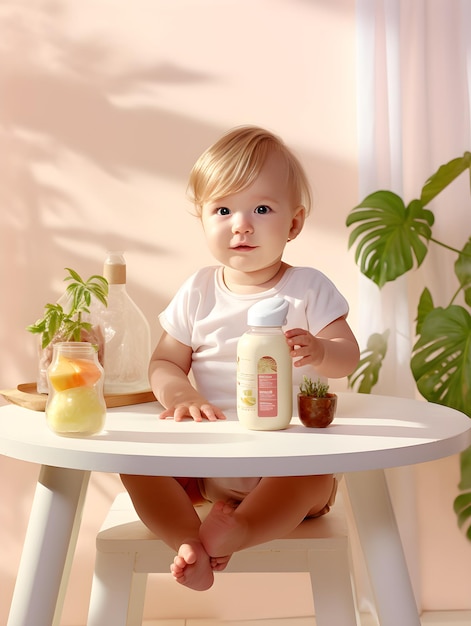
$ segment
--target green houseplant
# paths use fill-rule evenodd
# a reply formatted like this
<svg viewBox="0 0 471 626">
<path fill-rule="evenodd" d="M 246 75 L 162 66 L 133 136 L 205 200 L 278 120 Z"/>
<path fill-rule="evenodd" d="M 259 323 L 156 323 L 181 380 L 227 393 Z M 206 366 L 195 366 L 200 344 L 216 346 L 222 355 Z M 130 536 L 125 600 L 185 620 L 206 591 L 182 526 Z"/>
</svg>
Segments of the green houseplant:
<svg viewBox="0 0 471 626">
<path fill-rule="evenodd" d="M 89 342 L 97 346 L 98 356 L 99 361 L 103 364 L 103 351 L 104 341 L 100 327 L 93 324 L 90 315 L 90 307 L 94 297 L 107 307 L 108 283 L 104 276 L 94 275 L 85 280 L 73 269 L 65 268 L 68 273 L 64 280 L 68 283 L 66 290 L 59 302 L 53 304 L 49 303 L 45 305 L 43 317 L 27 327 L 28 332 L 40 335 L 40 352 L 38 382 L 38 393 L 47 393 L 46 370 L 52 358 L 52 348 L 54 343 L 61 341 L 84 341 Z"/>
<path fill-rule="evenodd" d="M 322 428 L 327 426 L 333 421 L 335 413 L 337 401 L 337 395 L 329 392 L 329 385 L 319 380 L 314 382 L 309 378 L 304 375 L 297 398 L 298 408 L 298 415 L 302 423 L 308 427 Z"/>
<path fill-rule="evenodd" d="M 346 225 L 352 228 L 349 239 L 349 247 L 356 245 L 355 258 L 363 274 L 376 283 L 379 288 L 421 265 L 432 243 L 450 251 L 456 279 L 456 290 L 450 302 L 434 303 L 429 287 L 425 287 L 418 301 L 414 343 L 411 354 L 410 365 L 418 390 L 426 400 L 458 409 L 471 417 L 471 237 L 460 251 L 433 237 L 434 213 L 425 207 L 439 194 L 464 172 L 471 176 L 471 152 L 466 152 L 463 156 L 456 158 L 440 167 L 425 183 L 418 198 L 406 205 L 401 197 L 390 191 L 381 190 L 368 195 L 360 204 L 353 208 L 347 218 Z M 358 391 L 368 393 L 376 383 L 387 348 L 388 329 L 382 334 L 376 333 L 370 337 L 357 369 L 349 378 L 350 386 Z M 462 493 L 455 499 L 455 510 L 461 527 L 471 518 L 471 448 L 461 454 L 461 477 L 459 488 Z M 467 536 L 471 541 L 471 525 L 467 530 Z"/>
</svg>

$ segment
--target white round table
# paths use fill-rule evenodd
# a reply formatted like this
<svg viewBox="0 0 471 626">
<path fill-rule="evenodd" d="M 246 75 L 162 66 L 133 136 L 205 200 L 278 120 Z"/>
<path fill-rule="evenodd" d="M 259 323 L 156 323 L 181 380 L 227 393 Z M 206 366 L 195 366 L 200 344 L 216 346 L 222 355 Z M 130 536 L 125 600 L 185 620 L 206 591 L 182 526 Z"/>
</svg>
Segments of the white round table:
<svg viewBox="0 0 471 626">
<path fill-rule="evenodd" d="M 471 420 L 461 413 L 445 407 L 421 401 L 363 394 L 340 393 L 336 418 L 327 429 L 307 429 L 295 418 L 285 431 L 266 432 L 248 431 L 232 415 L 227 421 L 207 422 L 160 420 L 157 416 L 161 409 L 157 402 L 108 410 L 105 432 L 89 438 L 59 437 L 48 430 L 42 413 L 11 405 L 0 407 L 0 453 L 17 459 L 42 464 L 10 611 L 8 626 L 58 626 L 69 570 L 75 547 L 90 471 L 179 476 L 260 476 L 344 473 L 357 528 L 368 569 L 382 626 L 421 626 L 383 470 L 387 468 L 415 464 L 453 455 L 471 445 Z"/>
</svg>

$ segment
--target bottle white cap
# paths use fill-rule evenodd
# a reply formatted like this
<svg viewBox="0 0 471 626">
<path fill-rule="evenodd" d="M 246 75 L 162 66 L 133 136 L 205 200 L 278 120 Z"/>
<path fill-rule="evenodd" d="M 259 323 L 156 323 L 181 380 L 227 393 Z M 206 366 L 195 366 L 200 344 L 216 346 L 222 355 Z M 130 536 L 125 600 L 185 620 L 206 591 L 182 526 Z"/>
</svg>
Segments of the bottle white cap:
<svg viewBox="0 0 471 626">
<path fill-rule="evenodd" d="M 283 298 L 279 297 L 275 297 L 260 301 L 250 307 L 248 311 L 247 321 L 249 326 L 280 327 L 286 324 L 287 319 L 286 318 L 289 307 L 289 302 Z"/>
</svg>

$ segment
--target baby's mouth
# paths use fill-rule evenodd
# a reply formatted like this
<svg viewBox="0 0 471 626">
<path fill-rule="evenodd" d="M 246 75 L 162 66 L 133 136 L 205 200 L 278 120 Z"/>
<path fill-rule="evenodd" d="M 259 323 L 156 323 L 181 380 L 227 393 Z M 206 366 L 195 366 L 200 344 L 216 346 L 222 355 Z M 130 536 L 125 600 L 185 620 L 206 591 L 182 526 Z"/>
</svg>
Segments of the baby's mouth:
<svg viewBox="0 0 471 626">
<path fill-rule="evenodd" d="M 232 250 L 241 251 L 250 251 L 254 249 L 255 249 L 256 246 L 252 246 L 247 244 L 238 244 L 240 245 L 232 246 L 231 247 Z"/>
</svg>

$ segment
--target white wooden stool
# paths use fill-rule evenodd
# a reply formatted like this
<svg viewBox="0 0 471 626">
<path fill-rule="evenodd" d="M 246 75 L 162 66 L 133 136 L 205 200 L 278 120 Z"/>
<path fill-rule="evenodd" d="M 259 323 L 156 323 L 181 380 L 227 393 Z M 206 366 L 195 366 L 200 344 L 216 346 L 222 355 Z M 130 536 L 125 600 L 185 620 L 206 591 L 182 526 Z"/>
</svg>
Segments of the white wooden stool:
<svg viewBox="0 0 471 626">
<path fill-rule="evenodd" d="M 317 626 L 357 626 L 358 622 L 351 573 L 347 526 L 340 494 L 338 494 L 336 503 L 327 515 L 302 522 L 299 527 L 285 538 L 271 541 L 236 553 L 232 556 L 228 566 L 223 572 L 216 573 L 216 577 L 231 572 L 310 572 Z M 141 626 L 148 573 L 168 573 L 175 554 L 164 542 L 151 533 L 138 517 L 127 493 L 122 493 L 117 496 L 97 537 L 97 552 L 88 619 L 88 626 Z M 198 507 L 198 512 L 203 511 L 208 507 Z"/>
</svg>

